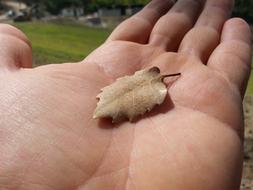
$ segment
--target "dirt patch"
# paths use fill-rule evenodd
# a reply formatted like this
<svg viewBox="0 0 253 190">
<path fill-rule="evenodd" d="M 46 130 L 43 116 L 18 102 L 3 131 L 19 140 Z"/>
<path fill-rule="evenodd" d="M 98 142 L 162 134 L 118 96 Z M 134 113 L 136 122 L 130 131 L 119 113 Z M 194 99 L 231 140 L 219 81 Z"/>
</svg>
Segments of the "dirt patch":
<svg viewBox="0 0 253 190">
<path fill-rule="evenodd" d="M 244 153 L 244 166 L 243 177 L 241 186 L 241 190 L 253 190 L 253 97 L 248 96 L 248 97 L 245 98 L 244 103 L 245 126 L 245 134 Z"/>
</svg>

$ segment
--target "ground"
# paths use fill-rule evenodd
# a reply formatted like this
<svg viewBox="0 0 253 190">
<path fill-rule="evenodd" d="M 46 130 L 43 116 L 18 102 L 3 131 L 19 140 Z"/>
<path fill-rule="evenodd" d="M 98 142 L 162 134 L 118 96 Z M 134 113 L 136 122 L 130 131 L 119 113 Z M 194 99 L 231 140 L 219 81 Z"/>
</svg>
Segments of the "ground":
<svg viewBox="0 0 253 190">
<path fill-rule="evenodd" d="M 241 187 L 241 190 L 253 190 L 253 96 L 247 96 L 244 101 L 245 123 L 245 134 L 244 153 L 244 166 L 243 179 Z"/>
<path fill-rule="evenodd" d="M 23 23 L 19 24 L 14 24 L 19 28 L 24 31 L 31 41 L 33 46 L 34 52 L 34 65 L 37 66 L 42 64 L 55 63 L 78 61 L 82 60 L 86 56 L 94 49 L 100 45 L 106 38 L 110 32 L 109 30 L 101 29 L 93 29 L 81 26 L 73 25 L 46 23 Z M 245 131 L 244 160 L 244 170 L 242 183 L 241 190 L 253 190 L 253 95 L 253 75 L 251 75 L 247 91 L 247 95 L 244 102 L 245 119 L 246 127 Z"/>
</svg>

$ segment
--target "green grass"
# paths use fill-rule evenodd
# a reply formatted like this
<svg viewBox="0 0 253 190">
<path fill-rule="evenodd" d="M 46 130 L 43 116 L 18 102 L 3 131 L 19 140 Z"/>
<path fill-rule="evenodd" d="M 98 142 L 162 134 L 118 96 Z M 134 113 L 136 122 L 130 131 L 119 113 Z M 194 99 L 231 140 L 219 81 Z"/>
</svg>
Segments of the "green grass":
<svg viewBox="0 0 253 190">
<path fill-rule="evenodd" d="M 39 22 L 33 22 L 31 23 L 19 23 L 14 25 L 22 30 L 28 37 L 32 42 L 34 57 L 34 64 L 39 65 L 51 63 L 58 63 L 75 61 L 79 61 L 86 57 L 89 53 L 100 45 L 108 36 L 111 31 L 103 29 L 98 29 L 90 28 L 78 25 L 68 24 L 43 23 Z"/>
<path fill-rule="evenodd" d="M 246 94 L 249 95 L 253 95 L 253 72 L 252 72 L 250 77 L 247 89 Z"/>
</svg>

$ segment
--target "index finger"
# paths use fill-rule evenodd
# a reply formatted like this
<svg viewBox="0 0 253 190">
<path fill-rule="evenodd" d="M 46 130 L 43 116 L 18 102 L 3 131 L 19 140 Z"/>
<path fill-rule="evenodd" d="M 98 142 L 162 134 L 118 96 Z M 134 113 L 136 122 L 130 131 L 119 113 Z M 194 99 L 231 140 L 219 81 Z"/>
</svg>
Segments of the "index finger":
<svg viewBox="0 0 253 190">
<path fill-rule="evenodd" d="M 158 19 L 162 16 L 171 8 L 174 3 L 174 0 L 152 0 L 148 5 L 144 7 L 141 11 L 128 19 L 121 24 L 116 28 L 108 39 L 109 41 L 114 40 L 120 40 L 136 42 L 144 44 L 148 41 L 150 34 L 154 26 Z"/>
</svg>

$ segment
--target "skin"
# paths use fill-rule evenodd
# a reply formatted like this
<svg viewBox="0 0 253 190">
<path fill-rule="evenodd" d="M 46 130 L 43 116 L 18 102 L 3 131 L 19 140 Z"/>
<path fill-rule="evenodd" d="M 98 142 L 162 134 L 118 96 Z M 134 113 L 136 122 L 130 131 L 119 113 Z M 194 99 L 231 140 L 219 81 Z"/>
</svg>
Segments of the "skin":
<svg viewBox="0 0 253 190">
<path fill-rule="evenodd" d="M 154 0 L 139 13 L 122 23 L 112 34 L 104 44 L 79 63 L 43 66 L 32 69 L 31 49 L 27 38 L 18 30 L 8 25 L 0 24 L 0 90 L 0 189 L 19 190 L 127 190 L 238 190 L 241 178 L 242 162 L 243 121 L 242 102 L 250 70 L 251 49 L 250 30 L 246 22 L 238 18 L 229 19 L 233 4 L 232 0 L 178 0 L 174 6 L 170 0 Z M 111 124 L 110 120 L 93 120 L 92 115 L 97 103 L 96 96 L 101 88 L 111 83 L 117 78 L 151 66 L 158 66 L 164 74 L 182 72 L 181 77 L 167 79 L 168 95 L 165 103 L 134 123 L 124 122 L 117 125 Z"/>
</svg>

